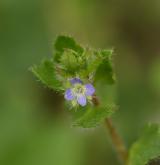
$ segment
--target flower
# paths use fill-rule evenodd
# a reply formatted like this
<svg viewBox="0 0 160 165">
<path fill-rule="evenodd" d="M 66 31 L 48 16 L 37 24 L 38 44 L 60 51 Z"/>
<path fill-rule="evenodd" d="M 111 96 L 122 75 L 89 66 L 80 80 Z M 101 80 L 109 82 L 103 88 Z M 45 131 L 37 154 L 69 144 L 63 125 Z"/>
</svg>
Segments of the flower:
<svg viewBox="0 0 160 165">
<path fill-rule="evenodd" d="M 78 78 L 74 78 L 70 80 L 71 86 L 71 88 L 69 88 L 65 91 L 65 95 L 64 96 L 66 100 L 71 101 L 72 101 L 73 106 L 77 105 L 78 104 L 82 106 L 85 106 L 87 103 L 87 99 L 90 100 L 92 95 L 94 94 L 95 90 L 95 89 L 92 84 L 86 84 L 84 85 L 82 81 Z"/>
</svg>

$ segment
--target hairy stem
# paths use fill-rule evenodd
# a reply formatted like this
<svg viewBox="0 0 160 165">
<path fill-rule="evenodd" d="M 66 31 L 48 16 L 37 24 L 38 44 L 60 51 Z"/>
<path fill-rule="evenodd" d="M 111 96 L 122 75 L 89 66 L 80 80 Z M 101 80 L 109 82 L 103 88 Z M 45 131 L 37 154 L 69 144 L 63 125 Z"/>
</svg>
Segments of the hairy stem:
<svg viewBox="0 0 160 165">
<path fill-rule="evenodd" d="M 128 159 L 128 152 L 122 139 L 121 140 L 121 136 L 118 133 L 115 127 L 113 126 L 112 121 L 111 119 L 107 118 L 105 120 L 105 125 L 108 130 L 110 136 L 113 144 L 116 150 L 117 154 L 119 158 L 123 163 L 124 164 L 126 164 Z M 99 106 L 100 105 L 100 101 L 98 100 L 97 96 L 94 95 L 92 98 L 92 101 L 95 106 Z"/>
<path fill-rule="evenodd" d="M 113 126 L 112 121 L 111 119 L 106 118 L 105 120 L 105 124 L 109 132 L 109 134 L 111 138 L 115 148 L 117 152 L 119 158 L 123 163 L 124 164 L 128 163 L 127 162 L 128 157 L 128 153 L 124 144 L 122 140 L 115 127 Z"/>
</svg>

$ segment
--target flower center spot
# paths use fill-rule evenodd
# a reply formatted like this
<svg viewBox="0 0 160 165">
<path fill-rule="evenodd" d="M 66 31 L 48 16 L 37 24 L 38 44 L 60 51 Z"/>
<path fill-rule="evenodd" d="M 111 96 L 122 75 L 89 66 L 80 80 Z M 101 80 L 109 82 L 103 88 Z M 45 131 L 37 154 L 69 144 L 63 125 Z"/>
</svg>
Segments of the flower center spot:
<svg viewBox="0 0 160 165">
<path fill-rule="evenodd" d="M 75 85 L 75 86 L 73 90 L 74 90 L 74 93 L 79 94 L 85 94 L 85 89 L 83 85 L 79 84 Z"/>
</svg>

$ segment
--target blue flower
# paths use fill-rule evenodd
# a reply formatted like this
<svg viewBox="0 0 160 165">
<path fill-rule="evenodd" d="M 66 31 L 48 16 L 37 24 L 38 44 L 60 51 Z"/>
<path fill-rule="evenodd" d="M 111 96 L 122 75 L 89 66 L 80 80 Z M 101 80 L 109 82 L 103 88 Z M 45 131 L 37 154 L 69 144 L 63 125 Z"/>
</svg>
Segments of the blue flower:
<svg viewBox="0 0 160 165">
<path fill-rule="evenodd" d="M 90 100 L 92 95 L 94 94 L 95 90 L 95 89 L 92 84 L 86 84 L 84 85 L 82 81 L 78 78 L 74 78 L 70 80 L 70 82 L 72 86 L 72 87 L 66 90 L 65 92 L 65 96 L 64 96 L 66 100 L 71 101 L 72 101 L 73 106 L 77 105 L 78 104 L 82 106 L 85 106 L 87 103 L 87 99 Z"/>
</svg>

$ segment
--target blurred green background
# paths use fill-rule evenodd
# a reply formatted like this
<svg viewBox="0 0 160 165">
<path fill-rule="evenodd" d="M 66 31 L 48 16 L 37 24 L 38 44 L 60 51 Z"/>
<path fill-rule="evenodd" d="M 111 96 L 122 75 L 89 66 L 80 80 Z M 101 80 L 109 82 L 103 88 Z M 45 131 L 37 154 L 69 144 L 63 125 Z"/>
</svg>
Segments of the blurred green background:
<svg viewBox="0 0 160 165">
<path fill-rule="evenodd" d="M 0 0 L 0 90 L 0 164 L 3 165 L 91 165 L 114 165 L 119 164 L 115 157 L 116 156 L 104 126 L 90 130 L 73 128 L 70 127 L 70 118 L 67 112 L 63 108 L 63 97 L 43 87 L 27 69 L 32 65 L 40 62 L 41 58 L 51 57 L 53 53 L 53 42 L 58 34 L 70 34 L 75 37 L 78 41 L 84 45 L 89 45 L 96 48 L 107 48 L 114 47 L 115 51 L 114 61 L 118 82 L 116 94 L 117 103 L 120 107 L 118 111 L 113 117 L 116 126 L 123 137 L 128 148 L 136 140 L 145 124 L 149 122 L 159 122 L 160 118 L 160 46 L 160 1 L 156 0 L 149 1 L 139 0 L 79 0 Z"/>
</svg>

